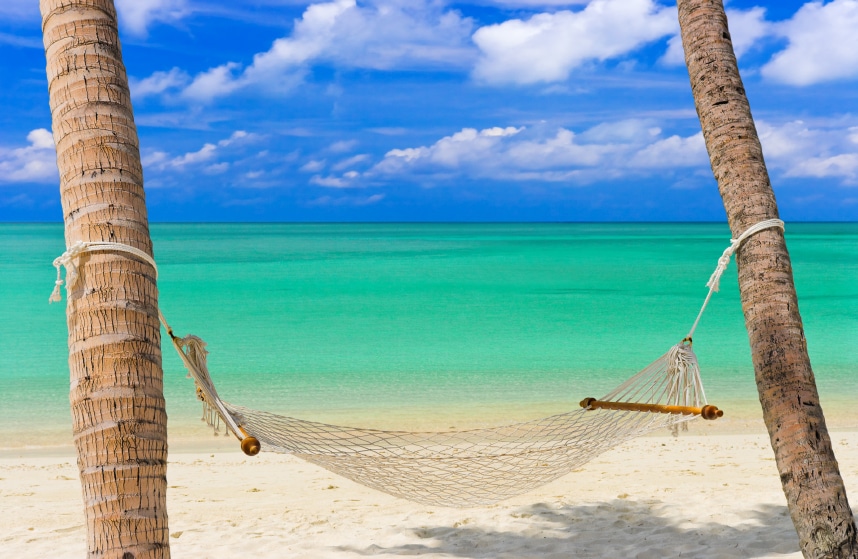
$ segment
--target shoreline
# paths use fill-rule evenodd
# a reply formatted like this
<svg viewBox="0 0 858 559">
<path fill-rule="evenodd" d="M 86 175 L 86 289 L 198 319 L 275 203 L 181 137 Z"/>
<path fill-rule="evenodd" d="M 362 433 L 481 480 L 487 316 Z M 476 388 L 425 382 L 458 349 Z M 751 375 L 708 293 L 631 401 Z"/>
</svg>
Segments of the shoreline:
<svg viewBox="0 0 858 559">
<path fill-rule="evenodd" d="M 356 410 L 296 410 L 286 415 L 329 424 L 388 430 L 419 431 L 447 431 L 494 427 L 536 419 L 570 411 L 569 402 L 540 405 L 489 404 L 472 407 L 467 414 L 457 407 L 447 409 L 399 408 Z M 70 417 L 68 423 L 63 425 L 52 424 L 44 426 L 6 424 L 0 430 L 0 459 L 15 457 L 74 456 Z M 759 401 L 739 401 L 715 402 L 726 414 L 715 422 L 696 419 L 687 423 L 689 430 L 679 436 L 766 435 Z M 168 441 L 170 452 L 219 452 L 239 445 L 234 437 L 225 435 L 223 431 L 216 435 L 210 427 L 185 409 L 180 414 L 171 415 L 168 425 Z M 854 404 L 846 398 L 834 401 L 822 399 L 828 430 L 833 433 L 858 432 L 858 414 L 854 414 Z M 668 430 L 651 432 L 643 437 L 671 436 Z"/>
</svg>

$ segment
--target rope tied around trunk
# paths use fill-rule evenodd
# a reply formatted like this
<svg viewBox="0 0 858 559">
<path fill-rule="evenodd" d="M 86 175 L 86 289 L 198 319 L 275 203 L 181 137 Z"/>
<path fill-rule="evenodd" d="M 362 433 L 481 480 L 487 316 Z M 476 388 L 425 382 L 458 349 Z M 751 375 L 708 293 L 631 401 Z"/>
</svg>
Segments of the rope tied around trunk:
<svg viewBox="0 0 858 559">
<path fill-rule="evenodd" d="M 726 270 L 730 262 L 732 256 L 740 247 L 745 240 L 755 234 L 766 229 L 775 227 L 784 230 L 784 222 L 779 219 L 769 219 L 757 223 L 750 227 L 735 239 L 731 239 L 731 243 L 723 252 L 718 261 L 716 268 L 710 277 L 706 285 L 710 289 L 695 320 L 690 330 L 685 339 L 690 342 L 702 316 L 714 292 L 718 292 L 720 288 L 720 281 L 721 277 Z"/>
</svg>

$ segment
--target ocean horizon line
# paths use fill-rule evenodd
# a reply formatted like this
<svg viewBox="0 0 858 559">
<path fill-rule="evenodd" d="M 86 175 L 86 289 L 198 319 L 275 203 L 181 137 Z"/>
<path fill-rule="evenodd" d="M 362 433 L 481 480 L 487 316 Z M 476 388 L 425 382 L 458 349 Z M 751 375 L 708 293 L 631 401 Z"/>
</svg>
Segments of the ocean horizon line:
<svg viewBox="0 0 858 559">
<path fill-rule="evenodd" d="M 149 225 L 189 225 L 202 224 L 209 225 L 226 224 L 249 225 L 310 225 L 317 224 L 340 225 L 378 225 L 382 224 L 401 225 L 471 225 L 489 225 L 493 224 L 502 225 L 537 225 L 542 224 L 559 225 L 566 224 L 570 225 L 605 224 L 632 224 L 636 225 L 657 224 L 675 224 L 679 225 L 710 224 L 727 224 L 726 218 L 724 221 L 702 220 L 697 221 L 679 220 L 588 220 L 584 221 L 562 220 L 475 220 L 461 221 L 447 220 L 440 221 L 424 220 L 406 220 L 402 221 L 392 220 L 316 220 L 296 221 L 292 220 L 278 221 L 162 221 L 149 221 Z M 783 220 L 788 224 L 847 224 L 858 223 L 858 220 Z M 0 225 L 61 225 L 64 221 L 0 221 Z"/>
</svg>

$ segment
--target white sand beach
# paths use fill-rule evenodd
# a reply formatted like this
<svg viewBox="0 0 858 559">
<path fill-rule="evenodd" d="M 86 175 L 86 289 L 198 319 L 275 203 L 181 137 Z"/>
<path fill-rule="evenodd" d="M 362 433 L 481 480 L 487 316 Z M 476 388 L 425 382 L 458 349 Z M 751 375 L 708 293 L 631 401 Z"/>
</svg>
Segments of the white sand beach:
<svg viewBox="0 0 858 559">
<path fill-rule="evenodd" d="M 218 558 L 251 557 L 344 558 L 409 555 L 431 558 L 596 558 L 619 557 L 639 558 L 692 557 L 703 559 L 801 557 L 767 437 L 758 424 L 741 433 L 723 434 L 714 426 L 694 427 L 690 434 L 673 438 L 668 433 L 639 438 L 598 457 L 580 469 L 534 492 L 488 507 L 452 509 L 419 505 L 368 489 L 290 456 L 263 453 L 253 459 L 240 454 L 234 441 L 222 438 L 198 443 L 173 443 L 168 472 L 168 503 L 173 557 Z M 4 529 L 0 539 L 0 556 L 23 558 L 78 558 L 85 554 L 85 532 L 74 456 L 70 447 L 50 450 L 5 450 L 0 461 L 0 488 Z M 858 430 L 832 431 L 832 438 L 853 507 L 858 503 Z"/>
</svg>

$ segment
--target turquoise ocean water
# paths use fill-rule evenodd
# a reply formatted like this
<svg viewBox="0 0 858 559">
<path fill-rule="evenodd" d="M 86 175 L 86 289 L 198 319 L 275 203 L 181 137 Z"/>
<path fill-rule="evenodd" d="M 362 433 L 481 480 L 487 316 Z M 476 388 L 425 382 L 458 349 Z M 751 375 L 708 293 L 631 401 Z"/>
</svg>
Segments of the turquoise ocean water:
<svg viewBox="0 0 858 559">
<path fill-rule="evenodd" d="M 731 235 L 725 224 L 153 224 L 152 233 L 159 265 L 161 308 L 178 334 L 195 333 L 210 343 L 210 368 L 224 398 L 235 403 L 312 419 L 376 426 L 447 428 L 535 417 L 572 408 L 585 396 L 599 396 L 661 355 L 686 334 L 707 292 L 705 285 Z M 0 224 L 0 448 L 70 443 L 65 304 L 46 304 L 55 279 L 51 261 L 65 249 L 61 224 Z M 787 224 L 787 235 L 810 353 L 826 411 L 849 415 L 858 390 L 858 224 L 799 224 Z M 738 297 L 735 266 L 732 262 L 694 337 L 709 399 L 739 417 L 759 413 L 748 345 Z M 172 435 L 192 434 L 201 428 L 192 387 L 170 345 L 164 347 L 165 387 Z"/>
</svg>

